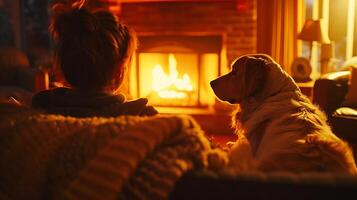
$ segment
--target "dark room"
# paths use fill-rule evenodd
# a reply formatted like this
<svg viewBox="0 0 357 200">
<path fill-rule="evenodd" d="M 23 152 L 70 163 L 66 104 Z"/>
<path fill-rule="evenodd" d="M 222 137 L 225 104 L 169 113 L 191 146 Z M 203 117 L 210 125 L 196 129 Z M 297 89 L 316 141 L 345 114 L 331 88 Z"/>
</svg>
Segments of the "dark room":
<svg viewBox="0 0 357 200">
<path fill-rule="evenodd" d="M 39 199 L 108 200 L 123 199 L 297 199 L 357 199 L 357 1 L 353 0 L 0 0 L 0 200 Z"/>
</svg>

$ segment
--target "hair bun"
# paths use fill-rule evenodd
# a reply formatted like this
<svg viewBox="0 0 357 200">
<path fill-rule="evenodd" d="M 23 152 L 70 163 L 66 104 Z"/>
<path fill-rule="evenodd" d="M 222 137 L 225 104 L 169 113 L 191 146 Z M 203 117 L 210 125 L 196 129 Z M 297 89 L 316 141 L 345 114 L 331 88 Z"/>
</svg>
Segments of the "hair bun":
<svg viewBox="0 0 357 200">
<path fill-rule="evenodd" d="M 98 26 L 98 20 L 95 15 L 94 15 L 87 10 L 85 9 L 79 9 L 81 10 L 76 10 L 74 13 L 73 20 L 73 24 L 70 24 L 74 26 L 73 29 L 80 29 L 81 31 L 88 32 L 95 32 Z"/>
<path fill-rule="evenodd" d="M 63 37 L 67 35 L 71 35 L 72 36 L 90 33 L 96 31 L 98 25 L 98 21 L 95 15 L 89 12 L 87 9 L 83 8 L 83 2 L 81 1 L 71 5 L 67 5 L 60 3 L 54 4 L 51 9 L 51 17 L 50 30 L 55 39 L 59 37 Z M 82 2 L 82 4 L 79 3 Z"/>
</svg>

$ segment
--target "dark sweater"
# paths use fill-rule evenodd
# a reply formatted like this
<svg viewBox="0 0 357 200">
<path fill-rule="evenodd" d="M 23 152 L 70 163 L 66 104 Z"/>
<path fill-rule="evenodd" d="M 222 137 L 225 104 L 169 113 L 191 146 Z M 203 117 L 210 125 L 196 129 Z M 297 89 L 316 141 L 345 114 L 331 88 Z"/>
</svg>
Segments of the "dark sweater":
<svg viewBox="0 0 357 200">
<path fill-rule="evenodd" d="M 34 95 L 32 99 L 32 107 L 42 109 L 49 113 L 77 117 L 92 117 L 96 116 L 101 117 L 113 117 L 121 115 L 134 115 L 147 116 L 154 115 L 158 113 L 152 106 L 147 106 L 148 101 L 146 98 L 142 98 L 131 101 L 125 101 L 125 97 L 121 94 L 117 95 L 111 95 L 102 93 L 82 92 L 67 88 L 54 88 L 56 89 L 42 91 Z"/>
</svg>

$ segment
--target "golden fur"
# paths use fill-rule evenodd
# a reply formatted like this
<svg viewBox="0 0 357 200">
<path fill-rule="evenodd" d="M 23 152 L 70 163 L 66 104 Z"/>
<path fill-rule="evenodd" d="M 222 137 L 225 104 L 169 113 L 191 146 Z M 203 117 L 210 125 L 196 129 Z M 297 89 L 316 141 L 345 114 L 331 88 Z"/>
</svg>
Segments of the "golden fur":
<svg viewBox="0 0 357 200">
<path fill-rule="evenodd" d="M 231 167 L 241 170 L 308 172 L 314 171 L 327 172 L 336 172 L 356 174 L 357 170 L 352 151 L 348 144 L 334 135 L 326 122 L 326 115 L 322 112 L 305 97 L 291 77 L 269 56 L 262 54 L 253 54 L 240 57 L 233 63 L 231 72 L 212 81 L 211 85 L 218 98 L 224 101 L 239 105 L 232 117 L 232 123 L 238 135 L 238 139 L 231 148 L 229 155 Z"/>
</svg>

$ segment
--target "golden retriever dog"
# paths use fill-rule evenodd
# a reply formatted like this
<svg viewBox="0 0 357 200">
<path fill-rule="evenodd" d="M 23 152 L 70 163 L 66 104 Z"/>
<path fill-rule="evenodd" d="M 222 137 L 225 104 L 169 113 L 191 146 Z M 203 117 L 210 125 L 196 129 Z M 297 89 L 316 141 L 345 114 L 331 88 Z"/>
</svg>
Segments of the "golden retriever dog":
<svg viewBox="0 0 357 200">
<path fill-rule="evenodd" d="M 220 100 L 239 105 L 232 117 L 232 124 L 238 135 L 237 141 L 231 146 L 229 154 L 229 166 L 241 170 L 281 171 L 298 172 L 336 172 L 356 174 L 357 170 L 352 151 L 348 144 L 334 135 L 326 121 L 326 117 L 308 98 L 303 95 L 295 82 L 270 56 L 263 54 L 252 54 L 239 57 L 233 63 L 231 72 L 220 77 L 210 83 L 215 94 Z"/>
</svg>

